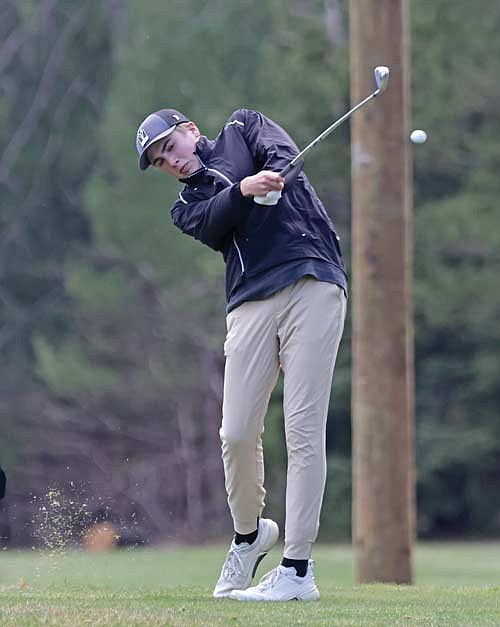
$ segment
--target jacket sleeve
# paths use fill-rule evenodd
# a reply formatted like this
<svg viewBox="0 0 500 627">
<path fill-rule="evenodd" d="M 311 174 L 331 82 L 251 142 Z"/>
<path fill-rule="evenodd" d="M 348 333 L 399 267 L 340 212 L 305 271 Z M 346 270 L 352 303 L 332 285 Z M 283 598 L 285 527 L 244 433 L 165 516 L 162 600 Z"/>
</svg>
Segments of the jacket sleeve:
<svg viewBox="0 0 500 627">
<path fill-rule="evenodd" d="M 235 118 L 244 121 L 243 134 L 257 166 L 257 171 L 264 170 L 278 171 L 285 167 L 299 152 L 298 147 L 285 130 L 275 122 L 260 112 L 244 109 L 236 112 Z"/>
<path fill-rule="evenodd" d="M 211 198 L 205 199 L 198 199 L 191 191 L 185 191 L 179 195 L 179 199 L 171 209 L 172 218 L 175 225 L 185 233 L 191 236 L 217 251 L 223 251 L 225 238 L 247 217 L 252 205 L 252 199 L 245 198 L 240 192 L 239 182 L 223 189 Z"/>
</svg>

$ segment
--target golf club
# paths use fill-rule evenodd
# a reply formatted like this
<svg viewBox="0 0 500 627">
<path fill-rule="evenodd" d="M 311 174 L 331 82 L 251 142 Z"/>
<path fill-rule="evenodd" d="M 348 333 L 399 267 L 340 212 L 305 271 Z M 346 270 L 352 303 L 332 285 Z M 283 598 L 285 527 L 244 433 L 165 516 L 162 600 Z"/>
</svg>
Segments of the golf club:
<svg viewBox="0 0 500 627">
<path fill-rule="evenodd" d="M 343 115 L 313 140 L 280 171 L 280 176 L 284 178 L 286 183 L 286 177 L 292 178 L 294 173 L 302 167 L 305 155 L 322 140 L 328 136 L 357 110 L 386 89 L 388 84 L 390 71 L 388 67 L 384 66 L 377 66 L 374 70 L 374 76 L 377 89 Z M 254 197 L 255 202 L 262 205 L 275 205 L 281 196 L 281 192 L 277 192 L 273 191 L 266 194 L 266 196 Z"/>
</svg>

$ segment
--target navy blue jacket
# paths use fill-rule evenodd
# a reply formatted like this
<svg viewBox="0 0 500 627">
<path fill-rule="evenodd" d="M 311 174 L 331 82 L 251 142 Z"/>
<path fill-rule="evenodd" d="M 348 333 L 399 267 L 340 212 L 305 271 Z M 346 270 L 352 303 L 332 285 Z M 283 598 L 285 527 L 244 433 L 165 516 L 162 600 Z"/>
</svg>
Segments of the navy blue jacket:
<svg viewBox="0 0 500 627">
<path fill-rule="evenodd" d="M 292 139 L 281 127 L 259 112 L 241 109 L 233 113 L 214 141 L 201 136 L 196 151 L 203 165 L 202 169 L 182 181 L 185 185 L 171 211 L 174 224 L 184 232 L 223 254 L 226 265 L 226 294 L 228 301 L 235 289 L 248 279 L 286 262 L 302 259 L 317 259 L 326 261 L 338 268 L 339 284 L 347 290 L 346 274 L 337 237 L 332 223 L 320 200 L 303 172 L 285 186 L 282 197 L 276 206 L 260 206 L 241 194 L 239 181 L 262 170 L 280 171 L 299 151 Z"/>
</svg>

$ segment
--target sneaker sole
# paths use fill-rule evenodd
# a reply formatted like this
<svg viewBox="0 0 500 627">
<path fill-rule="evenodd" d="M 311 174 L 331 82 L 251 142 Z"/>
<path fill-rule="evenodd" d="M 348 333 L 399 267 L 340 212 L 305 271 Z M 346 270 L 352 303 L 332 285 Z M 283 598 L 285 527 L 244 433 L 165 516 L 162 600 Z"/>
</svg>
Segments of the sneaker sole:
<svg viewBox="0 0 500 627">
<path fill-rule="evenodd" d="M 242 597 L 233 596 L 231 593 L 229 596 L 230 599 L 235 601 L 246 602 L 270 603 L 281 602 L 289 602 L 293 601 L 302 602 L 306 602 L 304 603 L 319 601 L 320 597 L 319 593 L 312 595 L 307 595 L 304 597 L 297 596 L 289 599 L 272 599 L 254 598 L 242 596 Z"/>
</svg>

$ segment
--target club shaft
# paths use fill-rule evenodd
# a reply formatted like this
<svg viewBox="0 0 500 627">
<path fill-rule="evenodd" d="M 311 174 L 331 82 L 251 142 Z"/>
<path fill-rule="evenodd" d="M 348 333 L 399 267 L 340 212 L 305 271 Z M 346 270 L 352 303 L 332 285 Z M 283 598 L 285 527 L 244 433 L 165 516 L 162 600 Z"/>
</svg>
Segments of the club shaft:
<svg viewBox="0 0 500 627">
<path fill-rule="evenodd" d="M 297 155 L 293 159 L 279 174 L 283 177 L 287 173 L 317 144 L 326 137 L 341 124 L 350 117 L 353 113 L 372 99 L 377 96 L 381 89 L 377 89 L 362 101 L 352 108 L 330 126 L 326 129 L 309 144 Z"/>
</svg>

